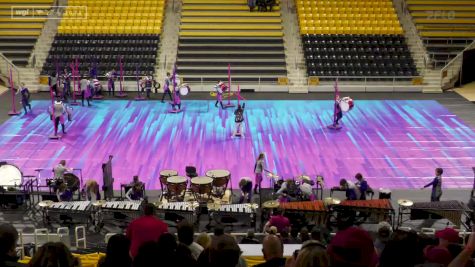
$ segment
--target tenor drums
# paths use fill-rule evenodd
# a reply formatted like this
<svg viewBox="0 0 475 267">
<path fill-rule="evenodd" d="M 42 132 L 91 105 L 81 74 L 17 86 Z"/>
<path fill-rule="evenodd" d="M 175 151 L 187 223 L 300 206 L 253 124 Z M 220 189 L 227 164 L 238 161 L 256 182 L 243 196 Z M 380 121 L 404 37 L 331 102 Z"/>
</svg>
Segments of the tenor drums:
<svg viewBox="0 0 475 267">
<path fill-rule="evenodd" d="M 230 178 L 230 172 L 226 170 L 211 170 L 206 172 L 206 176 L 213 178 L 213 186 L 216 187 L 223 187 L 227 185 L 228 181 Z"/>
<path fill-rule="evenodd" d="M 186 84 L 182 84 L 184 85 L 180 86 L 179 91 L 180 95 L 184 96 L 188 95 L 189 91 L 190 93 L 190 87 Z"/>
<path fill-rule="evenodd" d="M 14 165 L 10 164 L 5 164 L 0 166 L 0 186 L 10 186 L 21 185 L 22 183 L 22 177 L 23 177 L 22 173 L 18 167 Z"/>
<path fill-rule="evenodd" d="M 164 170 L 160 171 L 160 180 L 161 184 L 166 184 L 167 182 L 167 178 L 178 175 L 178 172 L 174 170 Z"/>
<path fill-rule="evenodd" d="M 340 101 L 339 103 L 340 107 L 343 112 L 347 112 L 352 109 L 354 105 L 353 100 L 349 97 L 343 97 Z"/>
<path fill-rule="evenodd" d="M 209 177 L 202 176 L 200 177 L 195 177 L 191 179 L 191 189 L 192 193 L 201 194 L 206 194 L 211 193 L 212 187 L 213 179 Z"/>
<path fill-rule="evenodd" d="M 80 187 L 80 183 L 79 179 L 75 174 L 71 173 L 65 173 L 64 176 L 64 182 L 65 182 L 68 189 L 72 192 L 73 192 L 77 191 Z"/>
<path fill-rule="evenodd" d="M 171 196 L 177 196 L 181 195 L 185 192 L 187 185 L 187 180 L 185 177 L 181 176 L 172 176 L 168 178 L 167 179 L 167 187 L 168 191 Z"/>
<path fill-rule="evenodd" d="M 391 190 L 386 188 L 380 188 L 379 193 L 379 199 L 391 199 Z"/>
</svg>

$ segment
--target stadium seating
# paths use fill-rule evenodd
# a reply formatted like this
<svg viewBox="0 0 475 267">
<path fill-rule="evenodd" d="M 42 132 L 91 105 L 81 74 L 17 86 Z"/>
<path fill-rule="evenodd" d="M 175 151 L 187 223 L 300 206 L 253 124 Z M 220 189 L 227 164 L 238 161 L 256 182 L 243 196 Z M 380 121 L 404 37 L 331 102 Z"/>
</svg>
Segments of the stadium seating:
<svg viewBox="0 0 475 267">
<path fill-rule="evenodd" d="M 475 1 L 471 0 L 449 1 L 439 0 L 435 1 L 425 0 L 407 0 L 407 7 L 411 14 L 414 22 L 423 40 L 429 54 L 436 67 L 442 67 L 475 39 Z"/>
<path fill-rule="evenodd" d="M 404 40 L 403 32 L 391 1 L 387 0 L 359 0 L 355 1 L 339 0 L 312 1 L 308 0 L 296 0 L 300 29 L 304 48 L 308 76 L 355 76 L 356 81 L 360 77 L 376 76 L 375 80 L 383 80 L 382 76 L 416 76 L 417 72 L 409 50 Z"/>
<path fill-rule="evenodd" d="M 104 75 L 113 68 L 119 70 L 119 58 L 122 58 L 123 66 L 123 73 L 126 79 L 135 79 L 135 75 L 153 74 L 154 72 L 162 25 L 165 0 L 144 0 L 140 1 L 126 0 L 106 0 L 102 1 L 88 0 L 70 0 L 59 26 L 57 35 L 53 43 L 46 62 L 41 73 L 45 75 L 55 72 L 57 66 L 61 70 L 72 62 L 74 58 L 78 58 L 80 63 L 80 71 L 85 74 L 89 68 L 95 65 L 99 77 Z"/>
<path fill-rule="evenodd" d="M 222 1 L 202 0 L 183 0 L 183 4 L 177 60 L 178 70 L 186 82 L 215 82 L 219 80 L 227 80 L 229 63 L 231 66 L 232 80 L 238 82 L 276 82 L 279 76 L 287 76 L 284 51 L 282 23 L 279 5 L 274 6 L 271 12 L 258 12 L 256 7 L 251 13 L 246 0 L 226 0 Z"/>
<path fill-rule="evenodd" d="M 159 35 L 95 35 L 63 34 L 56 36 L 43 69 L 43 74 L 47 74 L 55 72 L 57 63 L 60 70 L 71 63 L 76 57 L 80 61 L 80 73 L 87 73 L 88 69 L 94 64 L 96 64 L 98 75 L 103 76 L 113 68 L 119 70 L 117 60 L 122 56 L 124 68 L 124 76 L 135 76 L 137 70 L 142 74 L 153 74 L 159 41 Z"/>
<path fill-rule="evenodd" d="M 38 37 L 40 35 L 46 20 L 47 12 L 51 7 L 53 0 L 0 0 L 0 52 L 12 61 L 16 66 L 24 66 L 28 64 L 28 60 Z M 32 6 L 35 6 L 35 11 Z"/>
</svg>

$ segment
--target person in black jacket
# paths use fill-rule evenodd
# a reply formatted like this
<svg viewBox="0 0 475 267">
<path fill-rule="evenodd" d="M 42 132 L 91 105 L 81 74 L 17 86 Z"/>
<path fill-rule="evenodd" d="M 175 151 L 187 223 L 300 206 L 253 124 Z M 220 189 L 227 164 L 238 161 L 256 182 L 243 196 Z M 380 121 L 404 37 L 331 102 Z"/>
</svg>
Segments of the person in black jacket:
<svg viewBox="0 0 475 267">
<path fill-rule="evenodd" d="M 17 262 L 19 258 L 16 256 L 16 252 L 15 248 L 18 240 L 18 231 L 10 224 L 4 223 L 0 225 L 0 266 L 24 267 L 28 266 Z"/>
</svg>

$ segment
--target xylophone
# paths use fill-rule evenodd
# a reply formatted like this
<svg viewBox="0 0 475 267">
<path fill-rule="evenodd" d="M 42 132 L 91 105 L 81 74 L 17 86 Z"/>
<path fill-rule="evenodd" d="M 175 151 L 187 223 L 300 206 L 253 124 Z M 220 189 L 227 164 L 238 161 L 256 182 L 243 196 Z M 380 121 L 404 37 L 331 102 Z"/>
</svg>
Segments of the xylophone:
<svg viewBox="0 0 475 267">
<path fill-rule="evenodd" d="M 104 224 L 104 222 L 109 222 L 114 223 L 118 222 L 127 224 L 133 219 L 139 217 L 142 213 L 142 200 L 137 200 L 135 201 L 107 201 L 102 203 L 96 207 L 94 216 L 97 228 L 100 229 Z"/>
<path fill-rule="evenodd" d="M 211 211 L 210 216 L 210 220 L 211 218 L 217 223 L 222 223 L 227 224 L 231 226 L 235 223 L 239 222 L 240 223 L 245 222 L 242 224 L 249 225 L 252 227 L 256 227 L 256 214 L 257 204 L 225 204 L 223 205 L 218 205 L 214 207 L 210 206 L 208 211 Z"/>
<path fill-rule="evenodd" d="M 469 207 L 464 203 L 459 201 L 452 200 L 450 201 L 428 202 L 417 202 L 409 207 L 410 211 L 410 220 L 429 219 L 427 218 L 438 219 L 445 218 L 450 221 L 459 228 L 463 224 L 468 229 L 469 227 L 464 223 L 466 219 L 471 217 L 470 215 L 471 211 Z"/>
<path fill-rule="evenodd" d="M 356 213 L 355 219 L 362 219 L 368 223 L 378 223 L 382 221 L 389 221 L 392 225 L 394 222 L 394 218 L 395 212 L 389 199 L 371 199 L 369 200 L 343 200 L 339 205 L 335 205 L 331 208 L 337 212 L 341 212 L 345 213 L 352 212 Z"/>
<path fill-rule="evenodd" d="M 190 223 L 195 223 L 195 219 L 197 214 L 197 209 L 199 205 L 196 201 L 191 202 L 178 202 L 160 203 L 156 203 L 157 213 L 164 213 L 165 216 L 165 220 L 178 221 L 185 219 Z"/>
<path fill-rule="evenodd" d="M 315 201 L 310 201 L 288 202 L 280 203 L 279 207 L 283 210 L 287 217 L 292 218 L 298 217 L 305 216 L 306 220 L 311 224 L 313 223 L 317 225 L 321 224 L 325 224 L 327 219 L 328 214 L 328 210 L 323 200 L 317 200 Z"/>
<path fill-rule="evenodd" d="M 91 215 L 91 201 L 70 201 L 68 202 L 55 202 L 46 208 L 47 217 L 49 222 L 54 221 L 65 221 L 69 220 L 73 222 L 80 222 L 84 223 L 88 225 L 90 223 Z"/>
</svg>

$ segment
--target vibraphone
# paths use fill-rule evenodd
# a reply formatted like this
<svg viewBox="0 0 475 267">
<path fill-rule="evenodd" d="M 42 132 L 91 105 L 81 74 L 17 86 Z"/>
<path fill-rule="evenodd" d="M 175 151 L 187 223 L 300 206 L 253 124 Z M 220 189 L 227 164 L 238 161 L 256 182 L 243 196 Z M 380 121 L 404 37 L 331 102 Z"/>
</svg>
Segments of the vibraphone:
<svg viewBox="0 0 475 267">
<path fill-rule="evenodd" d="M 47 222 L 56 221 L 67 221 L 83 223 L 89 225 L 91 217 L 91 201 L 71 201 L 69 202 L 54 202 L 48 207 L 46 209 L 47 216 L 46 217 L 49 221 Z"/>
<path fill-rule="evenodd" d="M 256 208 L 257 210 L 256 204 L 227 204 L 225 205 L 220 205 L 219 208 L 209 210 L 210 214 L 210 220 L 211 218 L 217 223 L 222 223 L 231 226 L 235 223 L 240 223 L 244 225 L 249 225 L 255 228 L 256 224 Z"/>
<path fill-rule="evenodd" d="M 444 218 L 450 221 L 459 228 L 462 225 L 468 229 L 470 228 L 465 222 L 466 220 L 471 218 L 470 214 L 471 210 L 465 203 L 458 201 L 453 200 L 451 201 L 427 202 L 420 202 L 414 203 L 410 208 L 410 219 L 412 220 L 429 219 L 427 218 L 435 219 L 439 219 Z"/>
<path fill-rule="evenodd" d="M 195 200 L 194 202 L 177 202 L 161 203 L 156 205 L 158 213 L 164 213 L 165 220 L 175 221 L 179 221 L 185 219 L 191 224 L 195 223 L 195 219 L 197 214 L 197 209 L 199 205 Z"/>
<path fill-rule="evenodd" d="M 316 225 L 325 224 L 327 219 L 328 214 L 328 210 L 323 200 L 317 200 L 315 201 L 286 202 L 282 203 L 281 202 L 279 207 L 283 210 L 285 215 L 290 218 L 295 218 L 304 216 L 309 224 L 314 224 Z"/>
<path fill-rule="evenodd" d="M 389 199 L 372 199 L 370 200 L 344 200 L 338 205 L 332 206 L 332 210 L 338 213 L 347 215 L 352 213 L 356 221 L 368 223 L 378 223 L 382 221 L 388 221 L 392 225 L 394 225 L 395 212 Z"/>
<path fill-rule="evenodd" d="M 141 206 L 142 208 L 142 203 L 141 199 L 136 201 L 108 201 L 104 203 L 96 209 L 95 218 L 97 221 L 97 225 L 101 228 L 105 221 L 122 222 L 127 223 L 131 220 L 139 217 L 142 213 Z"/>
</svg>

